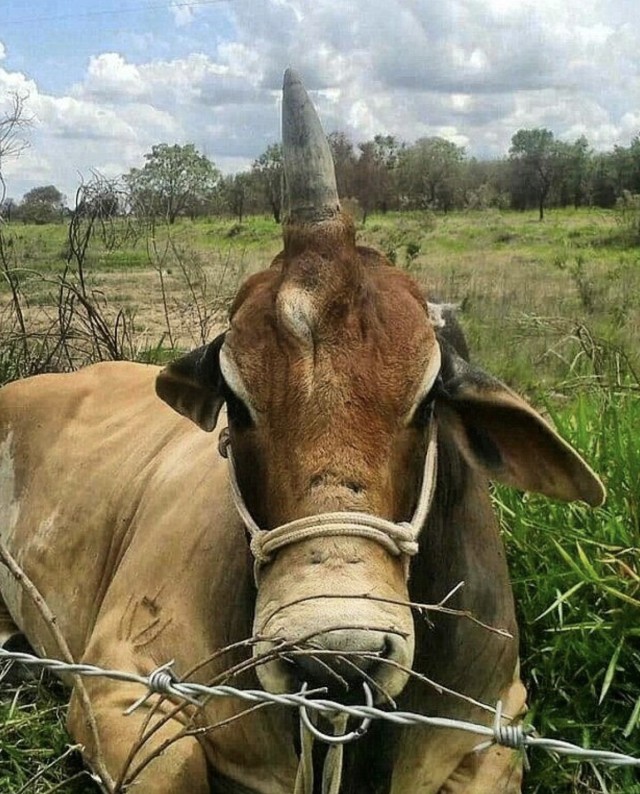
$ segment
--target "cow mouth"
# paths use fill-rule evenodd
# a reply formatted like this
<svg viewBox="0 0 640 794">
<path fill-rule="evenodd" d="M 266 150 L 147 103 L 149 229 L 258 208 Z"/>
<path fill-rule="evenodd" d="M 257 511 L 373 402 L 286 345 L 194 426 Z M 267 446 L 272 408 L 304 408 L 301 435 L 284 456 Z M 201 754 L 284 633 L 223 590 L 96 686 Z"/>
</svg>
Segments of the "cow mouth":
<svg viewBox="0 0 640 794">
<path fill-rule="evenodd" d="M 302 689 L 321 690 L 325 695 L 346 704 L 362 703 L 364 682 L 369 686 L 377 703 L 389 703 L 403 688 L 410 674 L 413 645 L 405 636 L 379 629 L 341 629 L 320 632 L 313 640 L 302 643 L 262 641 L 257 644 L 255 650 L 258 677 L 265 689 L 275 693 L 291 693 Z"/>
<path fill-rule="evenodd" d="M 375 682 L 381 667 L 390 653 L 387 640 L 382 634 L 379 648 L 362 651 L 336 651 L 319 647 L 302 647 L 295 651 L 289 651 L 283 654 L 283 660 L 291 665 L 294 678 L 300 687 L 306 685 L 324 689 L 329 694 L 345 701 L 351 699 L 355 702 L 361 695 L 362 683 L 368 681 L 375 691 L 379 688 Z"/>
</svg>

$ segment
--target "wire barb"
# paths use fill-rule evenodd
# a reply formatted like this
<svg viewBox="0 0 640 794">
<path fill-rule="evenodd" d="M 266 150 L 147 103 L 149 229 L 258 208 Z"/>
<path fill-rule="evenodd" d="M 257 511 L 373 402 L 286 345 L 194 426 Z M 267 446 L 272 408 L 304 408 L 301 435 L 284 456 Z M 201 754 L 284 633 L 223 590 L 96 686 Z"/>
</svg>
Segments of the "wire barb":
<svg viewBox="0 0 640 794">
<path fill-rule="evenodd" d="M 198 708 L 202 705 L 200 701 L 195 698 L 180 692 L 175 689 L 175 685 L 179 681 L 172 669 L 175 660 L 171 660 L 152 671 L 147 677 L 147 681 L 148 691 L 123 712 L 125 716 L 128 716 L 146 703 L 152 695 L 157 694 L 164 696 L 177 698 L 188 702 Z"/>
<path fill-rule="evenodd" d="M 535 731 L 532 726 L 521 724 L 502 724 L 503 714 L 503 706 L 502 701 L 498 700 L 496 707 L 492 729 L 493 731 L 493 738 L 481 743 L 474 748 L 474 752 L 479 753 L 489 748 L 495 744 L 516 750 L 522 750 L 524 754 L 525 764 L 528 768 L 528 762 L 525 751 L 527 744 L 527 738 L 533 735 Z"/>
</svg>

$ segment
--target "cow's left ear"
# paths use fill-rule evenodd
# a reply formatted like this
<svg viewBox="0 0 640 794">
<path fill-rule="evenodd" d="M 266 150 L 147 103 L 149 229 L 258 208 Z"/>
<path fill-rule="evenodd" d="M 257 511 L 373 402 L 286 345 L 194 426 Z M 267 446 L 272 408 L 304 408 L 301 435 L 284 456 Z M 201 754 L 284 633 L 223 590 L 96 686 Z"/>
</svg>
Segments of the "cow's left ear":
<svg viewBox="0 0 640 794">
<path fill-rule="evenodd" d="M 449 358 L 448 367 L 443 367 L 444 391 L 437 397 L 437 412 L 452 430 L 458 447 L 472 467 L 482 469 L 490 479 L 524 490 L 542 493 L 550 497 L 568 501 L 581 500 L 593 506 L 601 505 L 607 493 L 599 478 L 574 449 L 530 406 L 501 382 L 454 355 L 455 363 Z"/>
<path fill-rule="evenodd" d="M 158 375 L 156 381 L 156 394 L 177 412 L 190 419 L 208 433 L 215 429 L 218 416 L 224 401 L 223 392 L 223 380 L 220 367 L 219 355 L 225 336 L 224 332 L 208 345 L 201 347 L 174 361 L 165 367 Z"/>
</svg>

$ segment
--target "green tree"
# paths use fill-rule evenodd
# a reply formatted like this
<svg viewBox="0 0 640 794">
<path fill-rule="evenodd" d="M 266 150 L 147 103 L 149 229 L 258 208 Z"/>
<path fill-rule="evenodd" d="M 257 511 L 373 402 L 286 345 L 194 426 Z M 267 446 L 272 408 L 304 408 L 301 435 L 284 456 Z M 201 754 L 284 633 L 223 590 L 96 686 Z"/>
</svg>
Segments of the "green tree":
<svg viewBox="0 0 640 794">
<path fill-rule="evenodd" d="M 221 198 L 228 211 L 237 218 L 241 224 L 248 210 L 253 198 L 253 190 L 254 184 L 251 173 L 242 172 L 237 174 L 225 177 L 222 183 L 221 190 Z"/>
<path fill-rule="evenodd" d="M 640 136 L 635 136 L 632 140 L 628 150 L 628 155 L 630 164 L 630 168 L 627 174 L 627 183 L 624 187 L 635 195 L 640 194 Z"/>
<path fill-rule="evenodd" d="M 596 206 L 606 208 L 611 208 L 615 206 L 618 195 L 618 184 L 615 159 L 611 152 L 594 154 L 591 181 L 591 185 L 592 201 Z"/>
<path fill-rule="evenodd" d="M 353 167 L 353 185 L 354 193 L 363 211 L 363 224 L 370 210 L 378 210 L 386 213 L 390 207 L 397 205 L 397 181 L 396 176 L 399 153 L 402 147 L 393 136 L 376 135 L 373 140 L 358 144 L 360 154 Z"/>
<path fill-rule="evenodd" d="M 252 172 L 261 191 L 272 213 L 276 223 L 280 223 L 282 210 L 283 161 L 281 144 L 271 144 L 262 155 L 255 160 L 252 166 Z"/>
<path fill-rule="evenodd" d="M 3 219 L 7 221 L 11 221 L 12 215 L 16 207 L 16 203 L 13 198 L 7 196 L 0 204 L 0 219 Z"/>
<path fill-rule="evenodd" d="M 472 158 L 464 163 L 462 171 L 462 182 L 464 190 L 464 206 L 471 209 L 506 208 L 509 204 L 509 186 L 508 163 L 504 160 L 479 160 Z"/>
<path fill-rule="evenodd" d="M 341 198 L 355 197 L 354 173 L 357 159 L 354 149 L 353 143 L 346 133 L 339 131 L 334 131 L 327 136 L 334 163 L 338 193 Z"/>
<path fill-rule="evenodd" d="M 555 140 L 552 132 L 543 128 L 521 129 L 512 136 L 509 155 L 512 165 L 513 195 L 517 196 L 519 190 L 526 206 L 530 196 L 534 196 L 539 212 L 539 219 L 543 221 L 545 203 L 553 185 L 559 178 L 563 164 L 560 148 Z"/>
<path fill-rule="evenodd" d="M 401 152 L 399 166 L 399 176 L 401 187 L 406 203 L 410 206 L 421 208 L 441 209 L 446 212 L 461 202 L 462 185 L 461 178 L 465 152 L 464 148 L 440 137 L 421 138 Z"/>
<path fill-rule="evenodd" d="M 568 198 L 575 208 L 591 203 L 592 193 L 593 154 L 586 136 L 581 136 L 571 144 L 565 144 L 561 149 L 565 162 L 565 188 L 568 194 Z"/>
<path fill-rule="evenodd" d="M 54 185 L 48 185 L 34 188 L 25 194 L 17 212 L 13 212 L 15 218 L 16 214 L 24 223 L 44 224 L 58 222 L 63 218 L 65 206 L 65 197 Z"/>
<path fill-rule="evenodd" d="M 146 163 L 142 169 L 133 169 L 124 177 L 130 193 L 133 206 L 147 214 L 164 215 L 170 224 L 174 223 L 179 214 L 186 212 L 193 212 L 195 207 L 207 202 L 218 186 L 221 176 L 215 165 L 205 156 L 199 153 L 193 144 L 170 146 L 164 143 L 153 146 L 145 156 Z"/>
</svg>

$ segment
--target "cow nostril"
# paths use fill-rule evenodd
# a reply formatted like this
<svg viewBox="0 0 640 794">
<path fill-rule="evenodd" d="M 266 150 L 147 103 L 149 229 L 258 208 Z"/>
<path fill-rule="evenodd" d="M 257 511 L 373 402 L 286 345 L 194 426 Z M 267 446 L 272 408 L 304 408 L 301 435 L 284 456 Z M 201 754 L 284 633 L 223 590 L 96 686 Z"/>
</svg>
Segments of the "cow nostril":
<svg viewBox="0 0 640 794">
<path fill-rule="evenodd" d="M 295 652 L 287 655 L 287 660 L 295 666 L 298 679 L 302 683 L 344 691 L 357 690 L 364 680 L 375 681 L 379 671 L 383 669 L 385 661 L 394 657 L 394 643 L 392 638 L 381 632 L 371 632 L 363 630 L 352 632 L 328 632 L 316 638 L 312 647 L 308 646 L 298 648 Z"/>
</svg>

